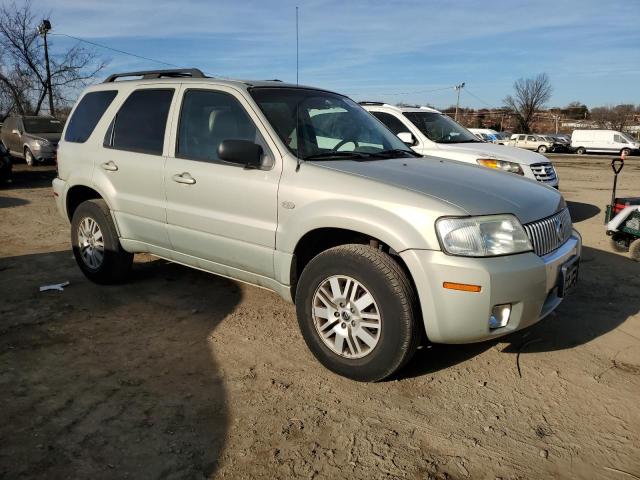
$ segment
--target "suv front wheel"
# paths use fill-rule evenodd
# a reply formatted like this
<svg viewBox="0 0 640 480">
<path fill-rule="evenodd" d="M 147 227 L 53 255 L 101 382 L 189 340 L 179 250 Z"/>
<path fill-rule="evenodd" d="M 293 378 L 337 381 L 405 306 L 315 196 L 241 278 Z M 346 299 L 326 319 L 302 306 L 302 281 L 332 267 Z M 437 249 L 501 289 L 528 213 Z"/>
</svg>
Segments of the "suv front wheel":
<svg viewBox="0 0 640 480">
<path fill-rule="evenodd" d="M 359 381 L 379 381 L 391 375 L 402 367 L 412 356 L 418 345 L 421 333 L 415 318 L 417 308 L 416 296 L 407 275 L 391 256 L 367 245 L 351 244 L 332 248 L 321 253 L 311 260 L 302 273 L 296 292 L 296 306 L 299 325 L 303 336 L 308 346 L 317 359 L 328 369 L 340 375 Z"/>
<path fill-rule="evenodd" d="M 100 284 L 111 284 L 123 281 L 130 271 L 134 255 L 122 249 L 110 211 L 105 201 L 101 199 L 94 199 L 83 202 L 78 206 L 73 215 L 71 229 L 71 238 L 74 256 L 80 268 L 89 279 Z"/>
</svg>

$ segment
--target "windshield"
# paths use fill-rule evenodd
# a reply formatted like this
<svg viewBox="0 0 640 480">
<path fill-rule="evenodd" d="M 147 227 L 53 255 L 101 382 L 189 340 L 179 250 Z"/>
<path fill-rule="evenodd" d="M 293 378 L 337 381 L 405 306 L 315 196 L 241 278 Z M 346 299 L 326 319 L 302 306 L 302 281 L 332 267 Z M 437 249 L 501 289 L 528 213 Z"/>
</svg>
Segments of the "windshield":
<svg viewBox="0 0 640 480">
<path fill-rule="evenodd" d="M 637 141 L 626 134 L 625 133 L 621 133 L 621 136 L 625 139 L 626 139 L 628 143 L 634 143 Z"/>
<path fill-rule="evenodd" d="M 25 132 L 30 133 L 61 133 L 63 128 L 62 123 L 58 120 L 54 118 L 38 117 L 24 117 L 23 121 Z"/>
<path fill-rule="evenodd" d="M 249 91 L 281 139 L 291 152 L 300 159 L 363 158 L 370 158 L 384 153 L 387 158 L 402 156 L 418 156 L 380 122 L 352 100 L 336 94 L 316 90 L 299 88 L 288 88 L 256 87 Z"/>
<path fill-rule="evenodd" d="M 407 117 L 426 137 L 435 142 L 446 144 L 462 143 L 481 142 L 473 134 L 449 117 L 440 113 L 426 112 L 406 112 L 402 114 Z"/>
</svg>

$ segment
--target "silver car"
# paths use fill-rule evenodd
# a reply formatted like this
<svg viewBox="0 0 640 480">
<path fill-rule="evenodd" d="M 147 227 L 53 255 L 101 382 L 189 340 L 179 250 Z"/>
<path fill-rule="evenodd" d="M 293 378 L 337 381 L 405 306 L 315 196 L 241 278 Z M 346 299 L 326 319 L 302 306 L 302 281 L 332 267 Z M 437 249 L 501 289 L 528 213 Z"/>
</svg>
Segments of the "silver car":
<svg viewBox="0 0 640 480">
<path fill-rule="evenodd" d="M 101 284 L 126 281 L 134 253 L 145 252 L 188 266 L 270 289 L 296 305 L 298 323 L 307 345 L 322 364 L 338 374 L 360 381 L 380 381 L 404 366 L 421 342 L 462 343 L 494 339 L 533 324 L 553 311 L 576 283 L 582 241 L 573 227 L 566 203 L 557 190 L 521 176 L 451 160 L 419 156 L 351 99 L 337 93 L 276 82 L 208 79 L 198 70 L 168 70 L 116 75 L 86 90 L 72 112 L 59 147 L 59 174 L 52 184 L 59 211 L 71 224 L 71 243 L 79 267 L 89 279 Z"/>
<path fill-rule="evenodd" d="M 5 120 L 0 131 L 0 139 L 12 156 L 24 159 L 29 166 L 33 166 L 37 162 L 44 162 L 56 159 L 57 148 L 63 127 L 63 123 L 54 117 L 32 116 L 11 116 Z"/>
</svg>

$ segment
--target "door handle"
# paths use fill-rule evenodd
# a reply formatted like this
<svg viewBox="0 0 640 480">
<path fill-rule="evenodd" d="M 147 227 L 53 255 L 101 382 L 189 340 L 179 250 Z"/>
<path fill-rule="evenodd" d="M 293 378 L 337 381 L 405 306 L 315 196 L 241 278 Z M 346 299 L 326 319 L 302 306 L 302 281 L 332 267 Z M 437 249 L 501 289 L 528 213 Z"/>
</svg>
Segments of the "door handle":
<svg viewBox="0 0 640 480">
<path fill-rule="evenodd" d="M 116 171 L 118 170 L 118 166 L 112 161 L 110 161 L 108 162 L 102 163 L 101 166 L 104 170 L 111 171 Z"/>
<path fill-rule="evenodd" d="M 196 181 L 188 172 L 184 172 L 180 174 L 176 174 L 172 176 L 173 181 L 179 183 L 191 185 L 196 183 Z"/>
</svg>

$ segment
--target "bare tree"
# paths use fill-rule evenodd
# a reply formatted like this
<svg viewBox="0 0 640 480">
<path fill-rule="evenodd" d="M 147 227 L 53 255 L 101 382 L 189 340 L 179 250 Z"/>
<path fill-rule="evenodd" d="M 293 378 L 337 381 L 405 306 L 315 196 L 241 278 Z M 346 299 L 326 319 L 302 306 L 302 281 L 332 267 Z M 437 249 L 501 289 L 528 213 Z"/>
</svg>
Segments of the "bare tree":
<svg viewBox="0 0 640 480">
<path fill-rule="evenodd" d="M 514 84 L 514 95 L 508 95 L 504 100 L 505 105 L 514 112 L 515 119 L 520 130 L 524 133 L 530 133 L 535 113 L 539 110 L 543 108 L 550 98 L 552 91 L 552 87 L 549 79 L 546 73 L 541 73 L 534 78 L 526 79 L 518 79 Z"/>
<path fill-rule="evenodd" d="M 9 96 L 14 110 L 21 113 L 36 114 L 41 112 L 47 93 L 47 78 L 44 54 L 37 27 L 38 21 L 29 0 L 19 5 L 14 2 L 0 6 L 0 50 L 2 54 L 0 61 L 0 95 Z M 55 104 L 63 105 L 69 101 L 68 95 L 84 85 L 106 66 L 105 62 L 97 58 L 94 52 L 79 46 L 75 46 L 67 50 L 50 56 L 51 82 Z"/>
<path fill-rule="evenodd" d="M 626 104 L 620 104 L 622 105 L 597 107 L 591 109 L 591 118 L 600 128 L 611 129 L 619 131 L 623 131 L 628 126 L 632 124 L 636 113 L 636 108 L 634 105 Z"/>
</svg>

